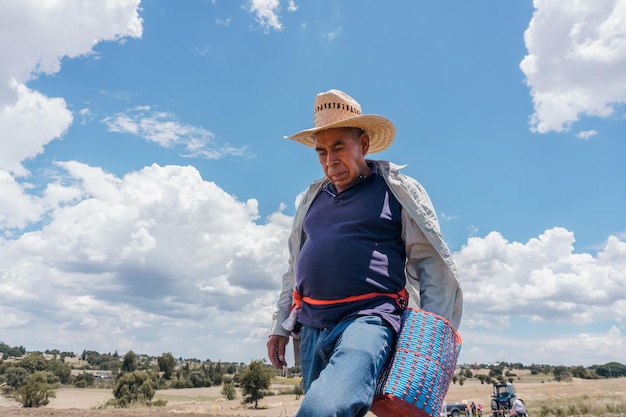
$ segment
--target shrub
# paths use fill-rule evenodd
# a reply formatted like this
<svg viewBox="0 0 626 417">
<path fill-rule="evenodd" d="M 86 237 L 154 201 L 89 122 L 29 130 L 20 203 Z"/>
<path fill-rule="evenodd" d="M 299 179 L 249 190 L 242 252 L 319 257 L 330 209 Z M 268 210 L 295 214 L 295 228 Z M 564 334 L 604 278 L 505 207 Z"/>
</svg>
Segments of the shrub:
<svg viewBox="0 0 626 417">
<path fill-rule="evenodd" d="M 224 383 L 221 393 L 227 400 L 232 400 L 236 398 L 236 390 L 234 385 L 231 381 L 230 383 Z"/>
<path fill-rule="evenodd" d="M 193 388 L 193 384 L 190 379 L 186 378 L 179 378 L 171 380 L 170 384 L 170 388 L 176 389 Z"/>
<path fill-rule="evenodd" d="M 141 403 L 146 404 L 150 402 L 155 394 L 157 385 L 156 380 L 156 376 L 148 372 L 142 371 L 135 371 L 122 375 L 118 380 L 113 390 L 114 400 L 110 405 L 118 407 L 127 407 L 132 404 L 137 403 Z"/>
<path fill-rule="evenodd" d="M 21 367 L 10 367 L 5 370 L 6 384 L 15 389 L 16 389 L 25 384 L 26 381 L 30 374 L 27 370 Z"/>
<path fill-rule="evenodd" d="M 49 398 L 57 396 L 48 382 L 48 375 L 44 372 L 35 372 L 27 377 L 25 383 L 17 389 L 17 393 L 16 397 L 23 407 L 38 407 L 47 405 L 49 402 Z"/>
<path fill-rule="evenodd" d="M 74 377 L 74 385 L 78 388 L 85 388 L 94 385 L 95 379 L 94 375 L 90 373 L 85 372 Z"/>
</svg>

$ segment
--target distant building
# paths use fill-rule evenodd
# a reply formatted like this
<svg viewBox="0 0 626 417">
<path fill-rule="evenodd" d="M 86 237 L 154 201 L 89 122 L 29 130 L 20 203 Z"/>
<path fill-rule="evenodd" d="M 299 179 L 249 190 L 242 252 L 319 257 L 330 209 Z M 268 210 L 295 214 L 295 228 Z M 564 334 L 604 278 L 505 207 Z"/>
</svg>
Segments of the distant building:
<svg viewBox="0 0 626 417">
<path fill-rule="evenodd" d="M 104 379 L 113 379 L 113 375 L 111 371 L 106 371 L 99 370 L 95 371 L 92 371 L 92 374 L 95 376 L 93 377 Z"/>
<path fill-rule="evenodd" d="M 76 376 L 87 373 L 91 374 L 96 378 L 102 379 L 106 380 L 115 378 L 112 372 L 107 370 L 77 370 L 75 369 L 70 371 L 72 376 Z"/>
</svg>

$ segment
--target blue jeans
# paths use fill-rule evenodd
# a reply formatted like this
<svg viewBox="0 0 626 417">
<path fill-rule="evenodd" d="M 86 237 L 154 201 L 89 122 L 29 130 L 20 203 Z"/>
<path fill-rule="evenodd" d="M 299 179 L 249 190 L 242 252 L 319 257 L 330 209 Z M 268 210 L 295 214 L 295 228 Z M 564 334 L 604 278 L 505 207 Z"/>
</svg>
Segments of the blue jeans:
<svg viewBox="0 0 626 417">
<path fill-rule="evenodd" d="M 374 398 L 377 379 L 394 344 L 395 332 L 382 318 L 375 316 L 361 316 L 344 320 L 332 329 L 321 329 L 302 326 L 300 338 L 301 361 L 305 394 L 299 410 L 294 417 L 322 417 L 343 416 L 347 417 L 364 416 L 369 410 Z"/>
</svg>

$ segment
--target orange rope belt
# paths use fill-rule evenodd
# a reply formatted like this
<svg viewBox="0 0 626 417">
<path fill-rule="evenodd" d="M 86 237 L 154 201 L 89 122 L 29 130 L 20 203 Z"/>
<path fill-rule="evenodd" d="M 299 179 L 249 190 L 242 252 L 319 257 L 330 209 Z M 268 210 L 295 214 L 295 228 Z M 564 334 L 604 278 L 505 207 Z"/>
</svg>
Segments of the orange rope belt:
<svg viewBox="0 0 626 417">
<path fill-rule="evenodd" d="M 406 309 L 408 305 L 408 291 L 404 288 L 397 293 L 374 292 L 353 296 L 338 299 L 326 300 L 314 299 L 310 297 L 302 296 L 298 291 L 294 289 L 293 296 L 293 306 L 299 309 L 302 307 L 302 301 L 310 305 L 329 305 L 353 302 L 365 300 L 381 296 L 389 297 L 394 299 L 400 308 Z"/>
</svg>

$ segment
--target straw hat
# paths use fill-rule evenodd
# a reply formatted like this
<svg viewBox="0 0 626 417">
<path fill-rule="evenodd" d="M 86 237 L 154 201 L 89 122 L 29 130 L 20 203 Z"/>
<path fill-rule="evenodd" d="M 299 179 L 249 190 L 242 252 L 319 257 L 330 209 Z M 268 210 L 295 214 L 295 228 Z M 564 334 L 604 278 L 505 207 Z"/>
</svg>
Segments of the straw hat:
<svg viewBox="0 0 626 417">
<path fill-rule="evenodd" d="M 387 118 L 377 115 L 363 115 L 359 103 L 347 94 L 339 90 L 334 89 L 317 95 L 314 104 L 314 128 L 304 130 L 286 137 L 311 147 L 315 146 L 314 135 L 321 130 L 344 127 L 358 127 L 367 133 L 370 139 L 369 153 L 381 152 L 390 146 L 395 136 L 395 127 Z"/>
</svg>

